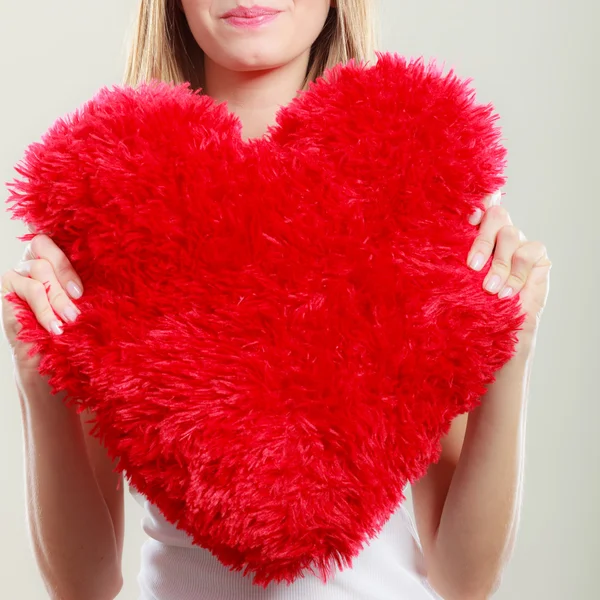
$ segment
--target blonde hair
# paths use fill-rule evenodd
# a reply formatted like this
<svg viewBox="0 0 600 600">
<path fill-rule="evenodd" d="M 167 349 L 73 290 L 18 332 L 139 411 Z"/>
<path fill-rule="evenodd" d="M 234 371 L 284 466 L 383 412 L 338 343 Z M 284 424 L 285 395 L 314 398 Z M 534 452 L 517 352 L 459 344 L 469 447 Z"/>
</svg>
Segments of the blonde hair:
<svg viewBox="0 0 600 600">
<path fill-rule="evenodd" d="M 130 46 L 123 80 L 124 84 L 133 86 L 154 79 L 177 84 L 189 81 L 194 90 L 203 87 L 203 53 L 189 28 L 186 17 L 177 0 L 140 0 L 139 9 L 132 41 Z M 331 7 L 323 29 L 311 49 L 304 89 L 327 69 L 339 63 L 345 63 L 352 59 L 364 61 L 373 61 L 378 43 L 373 4 L 374 0 L 337 0 L 335 7 Z"/>
</svg>

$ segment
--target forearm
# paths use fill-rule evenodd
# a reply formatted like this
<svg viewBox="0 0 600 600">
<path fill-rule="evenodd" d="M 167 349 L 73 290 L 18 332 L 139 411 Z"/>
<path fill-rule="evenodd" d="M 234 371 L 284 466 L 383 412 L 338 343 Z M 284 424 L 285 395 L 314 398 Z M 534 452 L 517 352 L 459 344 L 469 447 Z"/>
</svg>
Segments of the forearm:
<svg viewBox="0 0 600 600">
<path fill-rule="evenodd" d="M 115 597 L 121 584 L 115 535 L 111 517 L 96 480 L 87 455 L 80 419 L 74 410 L 67 408 L 59 397 L 52 396 L 46 382 L 38 377 L 17 377 L 24 429 L 27 513 L 36 559 L 51 598 L 59 600 L 107 600 Z"/>
<path fill-rule="evenodd" d="M 518 352 L 501 370 L 483 398 L 481 405 L 470 413 L 461 455 L 452 478 L 436 534 L 429 576 L 433 583 L 442 581 L 447 588 L 450 584 L 449 598 L 459 597 L 463 600 L 488 598 L 497 584 L 511 552 L 519 516 L 524 460 L 526 407 L 533 352 L 523 350 Z"/>
</svg>

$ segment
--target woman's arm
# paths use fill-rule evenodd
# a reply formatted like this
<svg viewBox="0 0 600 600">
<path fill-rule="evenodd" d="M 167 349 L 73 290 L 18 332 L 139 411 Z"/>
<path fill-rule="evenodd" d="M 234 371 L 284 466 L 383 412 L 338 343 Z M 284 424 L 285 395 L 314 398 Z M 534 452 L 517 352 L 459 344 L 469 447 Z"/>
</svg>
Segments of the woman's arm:
<svg viewBox="0 0 600 600">
<path fill-rule="evenodd" d="M 1 276 L 1 314 L 2 328 L 11 349 L 23 423 L 24 437 L 27 513 L 35 556 L 51 600 L 113 600 L 121 588 L 121 556 L 123 540 L 123 487 L 117 488 L 120 476 L 115 473 L 106 453 L 95 438 L 88 435 L 90 415 L 86 413 L 78 414 L 63 403 L 63 395 L 53 396 L 46 379 L 39 375 L 40 355 L 30 355 L 30 345 L 17 339 L 20 327 L 14 302 L 9 301 L 13 294 L 26 302 L 40 324 L 52 335 L 61 335 L 64 323 L 76 321 L 80 312 L 76 302 L 83 294 L 83 284 L 64 252 L 46 235 L 40 233 L 32 239 L 25 249 L 22 262 Z"/>
<path fill-rule="evenodd" d="M 519 516 L 522 488 L 526 406 L 533 353 L 532 347 L 525 344 L 497 374 L 495 382 L 489 386 L 480 406 L 455 420 L 448 435 L 442 442 L 442 454 L 439 462 L 431 466 L 426 475 L 412 486 L 415 517 L 431 584 L 447 600 L 485 600 L 495 591 L 513 548 Z"/>
<path fill-rule="evenodd" d="M 468 221 L 479 229 L 466 263 L 477 272 L 492 258 L 491 266 L 483 281 L 483 288 L 500 299 L 519 296 L 519 306 L 525 318 L 517 336 L 515 355 L 496 373 L 495 380 L 487 389 L 479 407 L 455 421 L 442 445 L 442 457 L 413 488 L 415 516 L 431 583 L 446 600 L 485 600 L 497 589 L 505 566 L 511 554 L 519 521 L 524 458 L 526 412 L 530 378 L 538 328 L 548 295 L 551 264 L 545 245 L 538 241 L 528 241 L 523 232 L 516 228 L 501 201 L 501 191 L 484 199 L 484 210 L 477 209 Z"/>
<path fill-rule="evenodd" d="M 61 398 L 52 395 L 46 381 L 36 374 L 16 374 L 24 428 L 27 512 L 35 557 L 51 599 L 59 600 L 114 600 L 122 586 L 121 564 L 122 530 L 122 485 L 118 493 L 113 486 L 116 477 L 109 475 L 109 463 L 84 431 L 79 415 L 64 405 Z M 105 499 L 102 487 L 110 500 Z"/>
<path fill-rule="evenodd" d="M 80 415 L 89 459 L 97 481 L 112 519 L 116 539 L 118 558 L 118 564 L 121 565 L 124 540 L 124 526 L 125 522 L 124 507 L 124 484 L 122 476 L 115 471 L 116 461 L 111 461 L 105 447 L 94 437 L 90 433 L 93 423 L 93 414 L 86 409 Z"/>
</svg>

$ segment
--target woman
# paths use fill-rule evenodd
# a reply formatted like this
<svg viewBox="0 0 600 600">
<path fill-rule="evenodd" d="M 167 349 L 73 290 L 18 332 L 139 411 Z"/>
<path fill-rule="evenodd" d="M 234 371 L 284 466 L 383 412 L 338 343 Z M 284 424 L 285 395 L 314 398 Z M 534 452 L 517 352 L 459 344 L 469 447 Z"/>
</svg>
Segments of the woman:
<svg viewBox="0 0 600 600">
<path fill-rule="evenodd" d="M 309 575 L 290 586 L 253 587 L 249 579 L 224 567 L 207 550 L 192 546 L 189 538 L 164 520 L 153 504 L 134 493 L 146 510 L 143 525 L 150 538 L 142 549 L 141 598 L 156 600 L 211 598 L 365 598 L 414 600 L 438 597 L 464 600 L 488 598 L 496 588 L 513 548 L 521 498 L 527 390 L 539 321 L 547 297 L 550 265 L 544 245 L 527 241 L 511 221 L 496 192 L 470 220 L 480 230 L 466 263 L 480 270 L 493 253 L 493 263 L 484 284 L 489 293 L 506 297 L 519 293 L 527 319 L 519 337 L 517 351 L 488 388 L 480 408 L 456 418 L 442 443 L 442 457 L 412 489 L 418 537 L 403 505 L 355 560 L 352 568 L 340 572 L 327 584 Z M 37 373 L 38 357 L 27 357 L 27 349 L 15 339 L 18 326 L 12 306 L 3 298 L 11 290 L 28 302 L 41 324 L 57 335 L 78 317 L 77 299 L 84 293 L 82 282 L 61 250 L 47 236 L 37 235 L 28 245 L 22 263 L 2 276 L 4 329 L 13 350 L 26 442 L 28 513 L 37 562 L 52 599 L 113 599 L 122 587 L 121 563 L 124 528 L 123 487 L 102 446 L 89 434 L 91 414 L 78 415 L 50 396 L 48 385 Z M 370 59 L 373 54 L 371 0 L 261 0 L 265 6 L 231 0 L 141 0 L 137 31 L 124 82 L 133 85 L 153 77 L 176 82 L 188 80 L 241 117 L 244 138 L 260 137 L 273 122 L 275 113 L 327 67 L 351 58 Z"/>
</svg>

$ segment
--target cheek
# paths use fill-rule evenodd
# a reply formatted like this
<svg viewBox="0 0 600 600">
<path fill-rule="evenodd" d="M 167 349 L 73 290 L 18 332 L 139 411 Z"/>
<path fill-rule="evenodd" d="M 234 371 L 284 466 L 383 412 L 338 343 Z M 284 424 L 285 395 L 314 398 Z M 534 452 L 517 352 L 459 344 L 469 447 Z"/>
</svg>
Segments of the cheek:
<svg viewBox="0 0 600 600">
<path fill-rule="evenodd" d="M 284 3 L 287 9 L 278 23 L 269 31 L 265 30 L 264 35 L 258 35 L 254 41 L 254 49 L 262 53 L 268 63 L 281 64 L 289 61 L 309 50 L 321 32 L 330 10 L 330 0 L 295 0 Z"/>
<path fill-rule="evenodd" d="M 311 46 L 322 30 L 329 12 L 331 4 L 329 0 L 294 0 L 294 13 L 293 17 L 295 38 L 297 42 L 307 48 Z"/>
<path fill-rule="evenodd" d="M 215 25 L 216 17 L 219 13 L 219 5 L 223 4 L 223 1 L 207 0 L 182 0 L 182 4 L 187 21 L 191 31 L 196 41 L 201 48 L 211 45 L 212 41 L 215 37 Z"/>
</svg>

